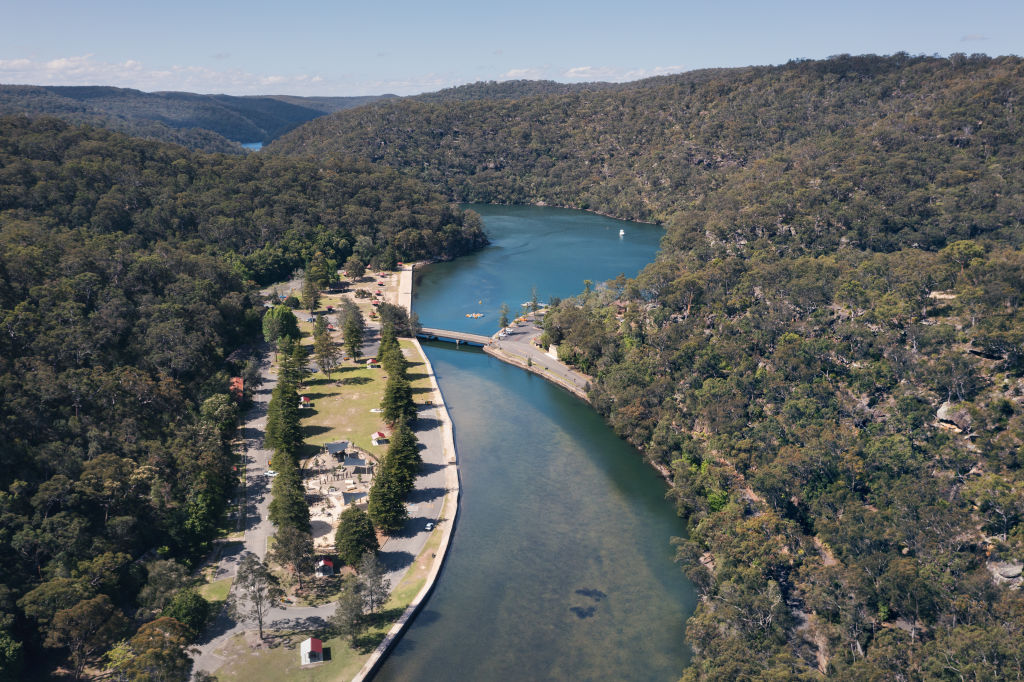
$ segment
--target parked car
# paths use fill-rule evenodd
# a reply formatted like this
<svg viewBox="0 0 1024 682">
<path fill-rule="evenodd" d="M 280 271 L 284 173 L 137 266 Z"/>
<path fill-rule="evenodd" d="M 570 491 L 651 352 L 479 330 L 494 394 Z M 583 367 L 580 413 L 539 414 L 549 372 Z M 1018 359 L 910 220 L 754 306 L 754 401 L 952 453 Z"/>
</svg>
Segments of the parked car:
<svg viewBox="0 0 1024 682">
<path fill-rule="evenodd" d="M 434 527 L 434 523 L 432 522 L 428 522 L 425 527 L 426 532 L 427 531 L 431 531 Z"/>
</svg>

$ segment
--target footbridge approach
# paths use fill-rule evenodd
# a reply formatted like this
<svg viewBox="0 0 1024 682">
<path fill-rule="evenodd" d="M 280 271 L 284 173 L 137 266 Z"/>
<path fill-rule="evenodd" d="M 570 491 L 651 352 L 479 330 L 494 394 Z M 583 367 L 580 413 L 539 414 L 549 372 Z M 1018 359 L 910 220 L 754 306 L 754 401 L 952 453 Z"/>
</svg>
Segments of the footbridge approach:
<svg viewBox="0 0 1024 682">
<path fill-rule="evenodd" d="M 493 340 L 492 337 L 483 335 L 457 331 L 423 327 L 417 335 L 420 338 L 431 340 L 436 340 L 453 342 L 457 344 L 465 344 L 481 346 L 486 346 Z"/>
</svg>

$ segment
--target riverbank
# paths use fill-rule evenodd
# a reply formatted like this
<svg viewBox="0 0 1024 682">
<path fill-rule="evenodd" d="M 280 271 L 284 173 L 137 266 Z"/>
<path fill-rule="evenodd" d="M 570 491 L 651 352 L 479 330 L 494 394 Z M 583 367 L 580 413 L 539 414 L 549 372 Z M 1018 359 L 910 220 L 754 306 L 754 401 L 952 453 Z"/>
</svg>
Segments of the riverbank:
<svg viewBox="0 0 1024 682">
<path fill-rule="evenodd" d="M 542 332 L 531 320 L 503 339 L 494 338 L 492 342 L 483 348 L 484 352 L 502 361 L 519 367 L 544 378 L 568 391 L 589 404 L 590 400 L 587 392 L 592 381 L 591 377 L 575 371 L 554 357 L 543 351 L 533 343 Z"/>
<path fill-rule="evenodd" d="M 544 208 L 556 208 L 572 210 L 576 210 L 620 221 L 638 223 L 640 224 L 662 226 L 662 223 L 655 221 L 649 221 L 632 218 L 626 218 L 597 210 L 586 208 L 582 208 L 575 206 L 557 205 L 549 204 L 542 201 L 525 204 L 505 203 L 490 203 L 486 205 L 499 206 L 517 206 L 526 205 Z"/>
<path fill-rule="evenodd" d="M 433 591 L 448 552 L 458 516 L 459 498 L 461 493 L 452 423 L 430 362 L 417 339 L 412 340 L 424 362 L 424 366 L 433 390 L 431 402 L 441 426 L 442 441 L 447 464 L 445 471 L 446 493 L 442 508 L 442 514 L 433 533 L 441 533 L 440 545 L 431 557 L 432 561 L 423 586 L 388 632 L 384 639 L 376 648 L 356 676 L 352 678 L 354 682 L 362 682 L 372 676 Z"/>
<path fill-rule="evenodd" d="M 503 339 L 498 339 L 498 332 L 491 336 L 491 342 L 483 348 L 484 352 L 502 361 L 519 367 L 544 378 L 567 390 L 579 398 L 589 403 L 589 398 L 587 394 L 592 378 L 574 370 L 535 346 L 534 341 L 543 331 L 533 323 L 533 314 L 530 314 L 526 323 L 520 327 L 515 327 L 512 333 Z M 397 306 L 401 306 L 411 313 L 414 282 L 414 269 L 416 264 L 406 264 L 399 275 Z"/>
<path fill-rule="evenodd" d="M 423 586 L 389 630 L 384 639 L 374 650 L 357 674 L 352 678 L 352 682 L 362 682 L 373 675 L 414 617 L 420 610 L 433 590 L 448 552 L 458 515 L 459 499 L 461 492 L 457 465 L 458 461 L 451 419 L 431 364 L 418 340 L 413 337 L 412 342 L 423 362 L 423 369 L 426 374 L 432 390 L 429 402 L 435 412 L 435 417 L 440 424 L 442 445 L 445 462 L 445 483 L 446 493 L 442 508 L 442 515 L 432 533 L 441 535 L 439 547 L 431 554 L 431 563 Z M 405 264 L 400 271 L 396 299 L 392 302 L 411 312 L 413 264 Z"/>
</svg>

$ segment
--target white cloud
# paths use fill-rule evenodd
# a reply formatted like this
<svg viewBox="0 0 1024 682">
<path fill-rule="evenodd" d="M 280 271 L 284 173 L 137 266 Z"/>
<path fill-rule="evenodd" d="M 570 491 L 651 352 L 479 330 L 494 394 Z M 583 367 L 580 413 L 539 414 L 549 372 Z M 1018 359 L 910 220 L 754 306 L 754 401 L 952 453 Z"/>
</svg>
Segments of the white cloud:
<svg viewBox="0 0 1024 682">
<path fill-rule="evenodd" d="M 594 80 L 625 81 L 681 71 L 681 66 L 656 67 L 648 69 L 580 66 L 564 70 L 547 65 L 509 69 L 499 76 L 481 73 L 467 80 L 466 74 L 446 73 L 417 74 L 407 78 L 375 79 L 355 74 L 254 73 L 234 68 L 211 68 L 204 66 L 175 65 L 157 69 L 133 58 L 120 62 L 101 61 L 91 54 L 46 59 L 24 58 L 0 59 L 0 83 L 46 85 L 108 85 L 149 91 L 182 91 L 202 93 L 224 93 L 240 95 L 277 94 L 349 96 L 391 93 L 405 95 L 434 91 L 476 80 L 552 79 L 574 81 Z"/>
<path fill-rule="evenodd" d="M 521 68 L 519 69 L 510 69 L 498 77 L 498 80 L 516 80 L 525 79 L 536 80 L 545 78 L 546 74 L 544 69 L 536 68 Z"/>
<path fill-rule="evenodd" d="M 376 89 L 377 83 L 327 79 L 319 74 L 255 74 L 238 69 L 213 69 L 201 66 L 174 65 L 168 68 L 152 68 L 137 60 L 131 59 L 121 62 L 107 62 L 96 59 L 92 53 L 45 60 L 23 58 L 0 60 L 0 83 L 44 85 L 109 85 L 149 91 L 177 90 L 204 93 L 259 94 L 339 95 L 380 94 L 385 91 Z M 438 78 L 429 75 L 421 87 L 414 81 L 402 81 L 387 85 L 395 87 L 400 83 L 418 92 L 432 87 Z"/>
<path fill-rule="evenodd" d="M 623 82 L 641 79 L 659 75 L 664 75 L 683 71 L 686 67 L 679 65 L 673 66 L 659 66 L 647 69 L 613 67 L 605 66 L 598 67 L 590 66 L 582 66 L 570 68 L 561 74 L 563 78 L 570 80 L 601 81 Z"/>
</svg>

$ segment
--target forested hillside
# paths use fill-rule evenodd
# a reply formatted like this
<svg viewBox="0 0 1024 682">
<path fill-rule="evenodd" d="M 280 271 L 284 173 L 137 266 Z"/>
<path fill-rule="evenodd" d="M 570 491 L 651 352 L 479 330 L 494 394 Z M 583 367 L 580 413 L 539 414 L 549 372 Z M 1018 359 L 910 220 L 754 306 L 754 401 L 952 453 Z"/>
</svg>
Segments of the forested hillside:
<svg viewBox="0 0 1024 682">
<path fill-rule="evenodd" d="M 680 562 L 703 596 L 686 634 L 695 654 L 687 679 L 814 679 L 822 672 L 843 680 L 1020 679 L 1024 665 L 1024 604 L 1020 580 L 1024 552 L 1024 326 L 1020 308 L 1024 282 L 1024 63 L 1019 57 L 949 57 L 850 57 L 664 77 L 606 90 L 514 98 L 389 102 L 317 120 L 274 143 L 279 153 L 331 155 L 343 151 L 406 169 L 460 200 L 557 204 L 664 222 L 667 232 L 658 259 L 635 280 L 621 279 L 556 306 L 546 321 L 546 341 L 558 344 L 561 357 L 596 376 L 591 399 L 617 430 L 672 475 L 672 496 L 692 531 L 679 545 Z"/>
<path fill-rule="evenodd" d="M 96 125 L 139 137 L 180 144 L 199 151 L 242 154 L 243 150 L 238 143 L 267 142 L 303 123 L 328 113 L 376 101 L 382 97 L 332 97 L 250 96 L 209 95 L 181 92 L 162 92 L 148 93 L 131 89 L 100 86 L 56 86 L 0 85 L 0 116 L 18 114 L 54 116 L 73 123 Z"/>
<path fill-rule="evenodd" d="M 482 244 L 478 218 L 448 205 L 416 181 L 362 162 L 337 161 L 321 164 L 193 153 L 177 146 L 144 141 L 103 130 L 74 127 L 56 119 L 0 118 L 0 479 L 0 679 L 27 679 L 64 664 L 73 669 L 95 661 L 113 644 L 163 613 L 200 628 L 186 616 L 202 611 L 184 579 L 224 519 L 224 510 L 235 489 L 229 447 L 236 407 L 227 390 L 228 377 L 244 371 L 244 357 L 231 354 L 256 336 L 263 307 L 253 294 L 255 283 L 272 281 L 313 260 L 330 267 L 355 253 L 368 264 L 390 259 L 447 258 Z"/>
<path fill-rule="evenodd" d="M 997 187 L 1020 180 L 1020 164 L 1012 164 L 1020 109 L 1017 100 L 1022 64 L 1019 58 L 960 57 L 949 60 L 900 56 L 888 58 L 848 57 L 770 67 L 707 71 L 655 78 L 602 91 L 543 96 L 435 102 L 402 99 L 338 113 L 314 121 L 276 141 L 269 149 L 285 154 L 353 154 L 415 172 L 461 201 L 544 203 L 596 210 L 624 218 L 663 221 L 681 211 L 701 211 L 713 234 L 726 229 L 705 216 L 741 210 L 738 201 L 752 199 L 738 224 L 727 227 L 745 238 L 757 238 L 757 231 L 797 231 L 796 243 L 828 238 L 830 248 L 844 238 L 854 246 L 871 247 L 858 233 L 862 225 L 878 225 L 883 233 L 908 229 L 946 231 L 953 215 L 985 212 L 980 204 L 1009 201 Z M 845 211 L 835 215 L 827 208 L 842 199 Z M 867 213 L 869 207 L 886 206 L 883 213 Z M 792 222 L 795 215 L 809 218 L 807 223 Z M 953 191 L 958 187 L 973 188 L 963 195 Z M 984 224 L 958 230 L 991 229 Z M 1021 211 L 1012 204 L 1002 211 Z"/>
</svg>

